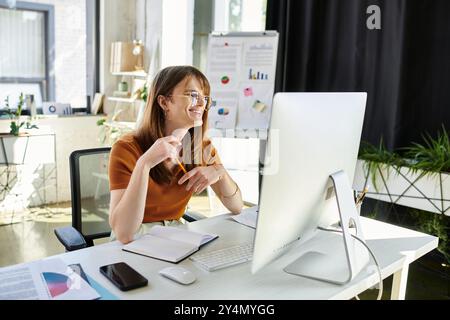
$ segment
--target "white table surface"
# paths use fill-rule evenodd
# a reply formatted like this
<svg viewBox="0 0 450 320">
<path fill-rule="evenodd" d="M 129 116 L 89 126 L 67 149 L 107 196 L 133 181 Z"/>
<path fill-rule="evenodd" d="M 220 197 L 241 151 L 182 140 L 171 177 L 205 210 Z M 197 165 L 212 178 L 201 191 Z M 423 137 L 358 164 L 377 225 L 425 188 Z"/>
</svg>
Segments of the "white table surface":
<svg viewBox="0 0 450 320">
<path fill-rule="evenodd" d="M 363 271 L 349 284 L 341 286 L 304 278 L 285 273 L 282 269 L 309 248 L 336 240 L 339 235 L 321 231 L 314 241 L 302 244 L 299 248 L 293 247 L 283 256 L 256 274 L 251 274 L 251 262 L 212 272 L 205 271 L 187 259 L 178 264 L 190 270 L 196 275 L 197 279 L 192 285 L 181 285 L 159 275 L 157 271 L 174 264 L 123 251 L 121 244 L 117 241 L 55 256 L 62 258 L 67 264 L 80 263 L 86 273 L 115 295 L 121 299 L 183 299 L 187 300 L 204 299 L 212 300 L 251 299 L 271 300 L 280 299 L 349 299 L 378 283 L 378 275 L 373 267 Z M 392 298 L 400 299 L 404 298 L 409 264 L 438 246 L 438 238 L 425 234 L 374 220 L 361 217 L 361 223 L 366 241 L 376 256 L 381 266 L 383 278 L 394 274 L 394 280 Z M 254 230 L 233 221 L 229 215 L 223 215 L 188 224 L 188 229 L 214 233 L 219 235 L 218 239 L 202 247 L 201 251 L 213 250 L 253 240 Z M 124 261 L 148 279 L 148 286 L 122 293 L 99 272 L 99 266 Z"/>
</svg>

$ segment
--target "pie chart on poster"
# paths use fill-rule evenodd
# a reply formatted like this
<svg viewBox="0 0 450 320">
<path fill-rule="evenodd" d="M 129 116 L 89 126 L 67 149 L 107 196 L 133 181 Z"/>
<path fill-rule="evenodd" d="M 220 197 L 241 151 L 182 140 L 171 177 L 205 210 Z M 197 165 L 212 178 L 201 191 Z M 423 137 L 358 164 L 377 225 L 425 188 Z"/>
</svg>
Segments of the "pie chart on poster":
<svg viewBox="0 0 450 320">
<path fill-rule="evenodd" d="M 221 83 L 225 85 L 229 83 L 230 82 L 230 78 L 227 76 L 223 76 L 221 79 Z"/>
<path fill-rule="evenodd" d="M 218 110 L 218 114 L 224 116 L 229 115 L 230 112 L 228 108 L 221 108 Z"/>
<path fill-rule="evenodd" d="M 69 290 L 70 286 L 70 279 L 65 275 L 57 273 L 48 272 L 44 272 L 43 275 L 44 278 L 52 298 L 54 298 L 64 293 Z"/>
</svg>

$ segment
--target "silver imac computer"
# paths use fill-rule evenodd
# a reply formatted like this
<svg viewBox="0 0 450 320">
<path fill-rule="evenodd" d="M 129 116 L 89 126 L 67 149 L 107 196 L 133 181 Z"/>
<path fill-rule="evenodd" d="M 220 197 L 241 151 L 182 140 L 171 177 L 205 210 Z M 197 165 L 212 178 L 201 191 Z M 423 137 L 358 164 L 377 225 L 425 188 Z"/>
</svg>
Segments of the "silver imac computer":
<svg viewBox="0 0 450 320">
<path fill-rule="evenodd" d="M 343 216 L 356 218 L 357 213 L 351 186 L 354 176 L 364 117 L 367 93 L 279 93 L 275 94 L 266 151 L 266 158 L 261 190 L 252 264 L 252 272 L 255 273 L 291 248 L 293 243 L 314 241 L 319 226 L 326 227 L 343 220 Z M 307 252 L 284 268 L 284 272 L 341 284 L 349 281 L 369 262 L 369 255 L 364 247 L 350 236 L 337 235 L 342 239 L 341 251 L 335 243 L 326 244 L 323 252 Z M 348 265 L 352 270 L 346 272 Z M 341 227 L 348 231 L 346 225 Z"/>
</svg>

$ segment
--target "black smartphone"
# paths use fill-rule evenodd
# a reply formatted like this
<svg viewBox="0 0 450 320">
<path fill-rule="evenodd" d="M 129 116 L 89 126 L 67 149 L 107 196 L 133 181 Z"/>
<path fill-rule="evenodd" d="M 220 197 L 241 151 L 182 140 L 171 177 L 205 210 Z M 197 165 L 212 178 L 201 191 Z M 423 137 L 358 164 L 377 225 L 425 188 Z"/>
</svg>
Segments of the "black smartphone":
<svg viewBox="0 0 450 320">
<path fill-rule="evenodd" d="M 117 263 L 100 267 L 100 272 L 105 276 L 116 286 L 121 290 L 126 291 L 137 288 L 145 286 L 148 284 L 148 280 L 127 264 L 123 262 L 119 262 L 121 263 Z"/>
</svg>

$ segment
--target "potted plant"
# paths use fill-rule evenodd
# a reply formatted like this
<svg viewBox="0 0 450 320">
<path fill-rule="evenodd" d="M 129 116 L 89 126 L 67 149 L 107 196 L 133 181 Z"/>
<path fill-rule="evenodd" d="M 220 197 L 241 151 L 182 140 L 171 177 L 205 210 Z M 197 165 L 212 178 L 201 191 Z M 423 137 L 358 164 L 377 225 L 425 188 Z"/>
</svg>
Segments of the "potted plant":
<svg viewBox="0 0 450 320">
<path fill-rule="evenodd" d="M 10 107 L 9 96 L 5 99 L 5 104 L 6 106 L 5 111 L 11 120 L 9 133 L 3 134 L 1 135 L 3 151 L 0 155 L 0 163 L 9 165 L 10 164 L 23 164 L 25 160 L 25 155 L 28 144 L 28 134 L 24 132 L 21 132 L 21 129 L 38 129 L 37 125 L 33 125 L 28 121 L 22 121 L 21 116 L 23 106 L 25 101 L 23 93 L 20 93 L 19 100 L 16 111 L 12 111 Z"/>
<path fill-rule="evenodd" d="M 24 122 L 25 121 L 21 121 L 21 116 L 22 110 L 24 103 L 25 102 L 23 93 L 21 93 L 19 97 L 19 102 L 17 106 L 17 108 L 15 112 L 10 109 L 9 96 L 5 99 L 6 108 L 5 110 L 11 120 L 10 127 L 10 134 L 15 136 L 19 136 L 20 134 L 20 130 L 25 124 L 25 129 L 35 129 L 39 128 L 35 125 L 30 125 L 32 124 L 28 121 Z"/>
<path fill-rule="evenodd" d="M 423 136 L 423 143 L 414 143 L 409 147 L 392 152 L 386 149 L 382 142 L 377 147 L 364 142 L 361 147 L 354 182 L 354 189 L 361 190 L 368 186 L 370 190 L 366 197 L 408 207 L 400 210 L 405 217 L 403 217 L 404 226 L 439 237 L 439 246 L 437 252 L 441 255 L 442 267 L 447 268 L 450 263 L 450 252 L 448 235 L 450 210 L 450 146 L 449 135 L 443 126 L 442 132 L 438 132 L 436 139 L 429 135 Z"/>
</svg>

